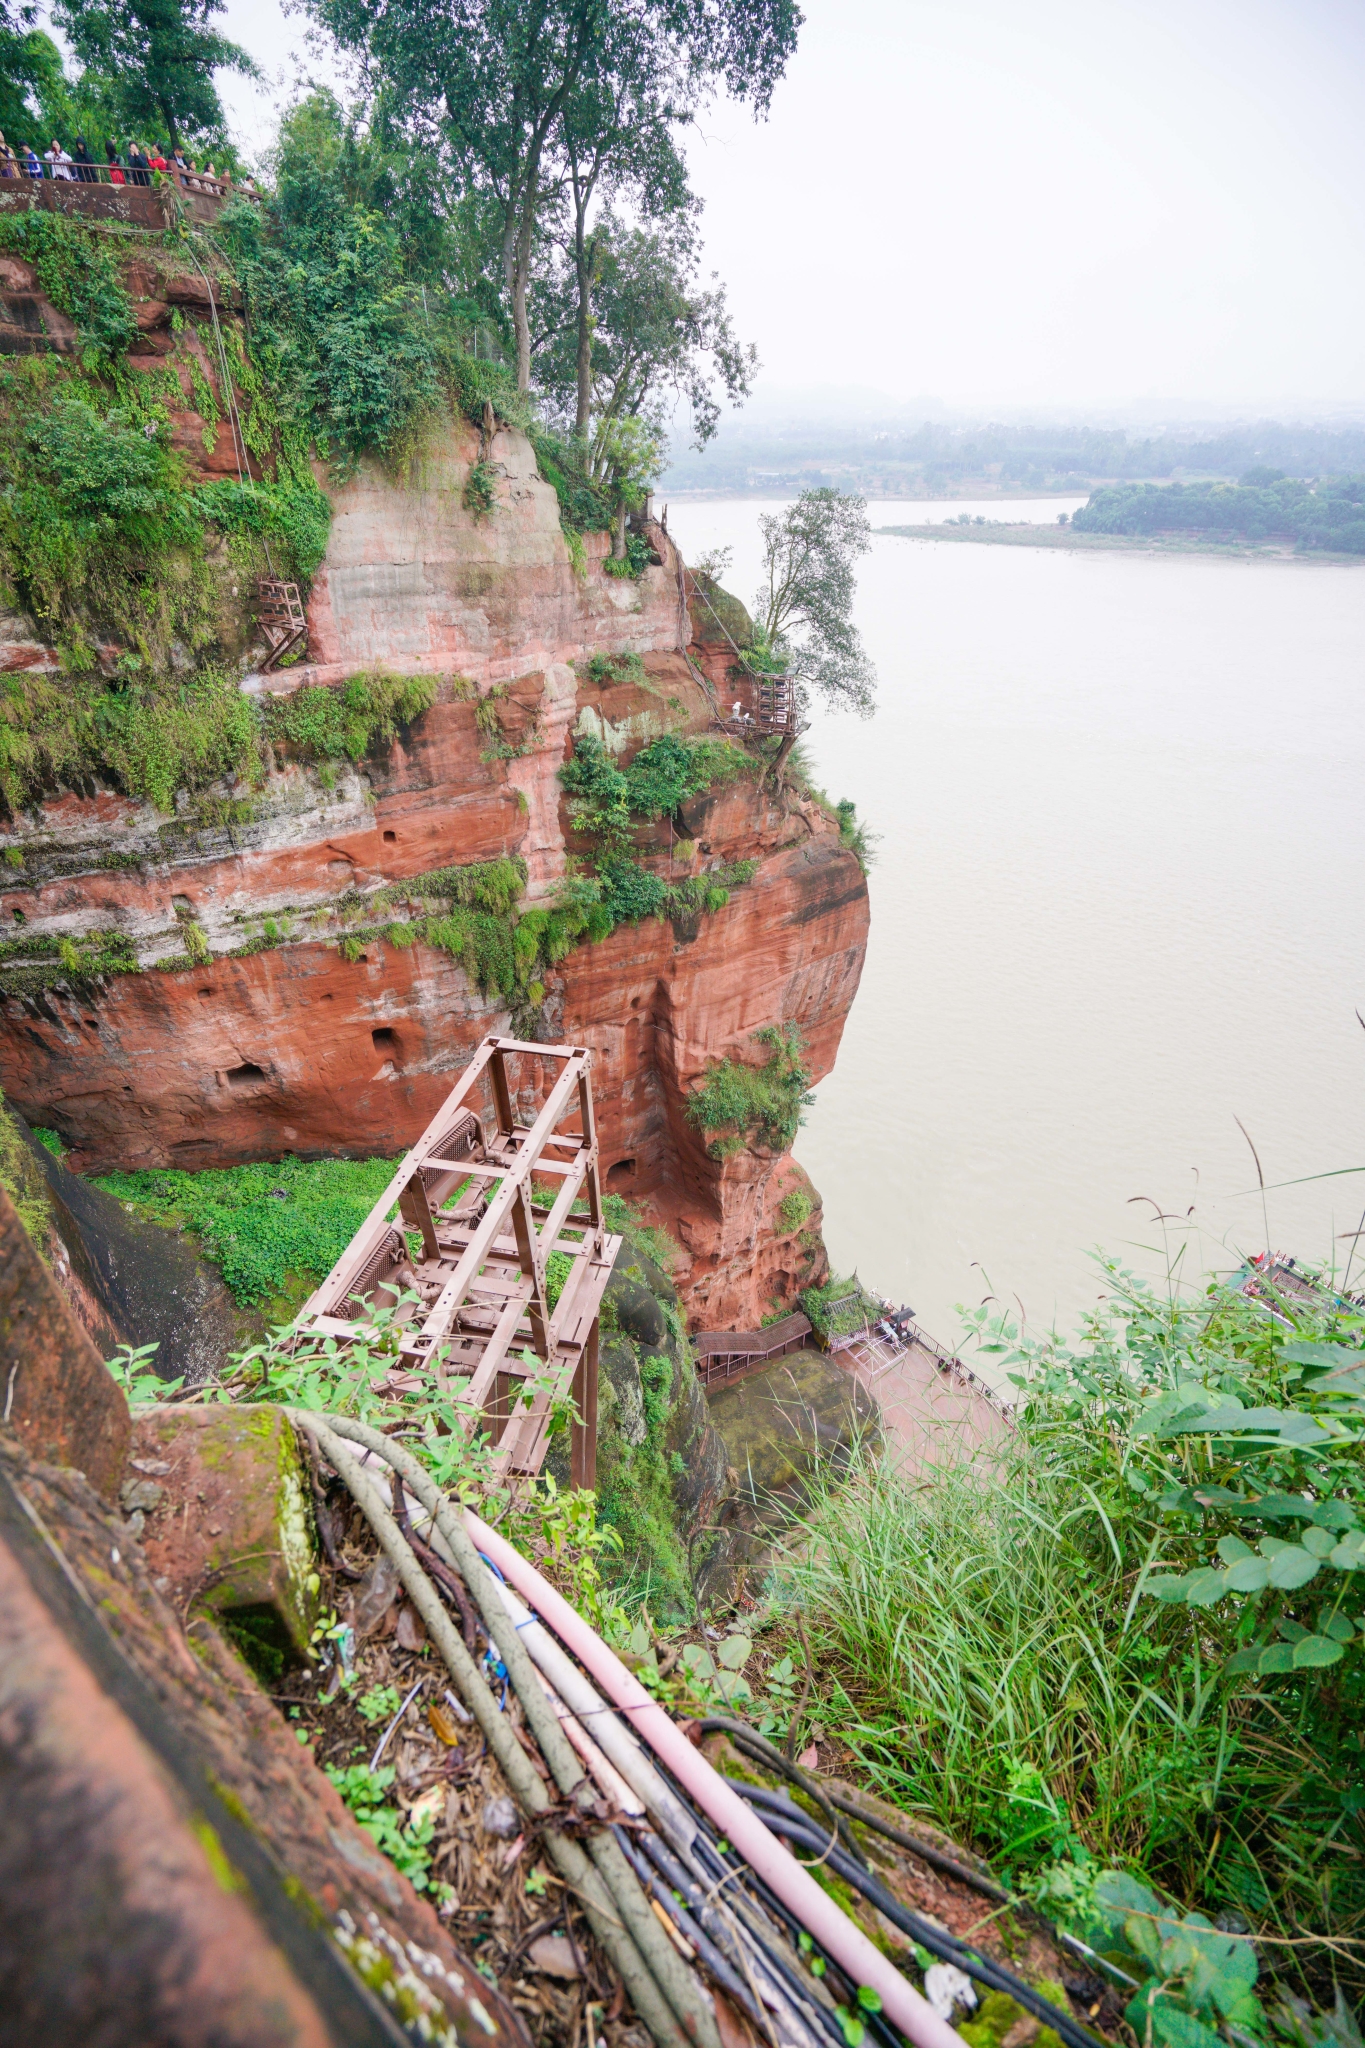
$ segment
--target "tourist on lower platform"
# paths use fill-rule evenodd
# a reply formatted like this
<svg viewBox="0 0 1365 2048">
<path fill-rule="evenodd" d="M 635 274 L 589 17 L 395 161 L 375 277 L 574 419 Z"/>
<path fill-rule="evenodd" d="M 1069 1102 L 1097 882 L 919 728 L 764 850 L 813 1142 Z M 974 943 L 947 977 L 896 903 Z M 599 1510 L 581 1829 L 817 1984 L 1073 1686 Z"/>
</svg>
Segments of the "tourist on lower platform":
<svg viewBox="0 0 1365 2048">
<path fill-rule="evenodd" d="M 77 135 L 73 155 L 76 180 L 85 183 L 98 183 L 98 171 L 95 161 L 90 155 L 84 136 Z"/>
<path fill-rule="evenodd" d="M 166 171 L 168 167 L 167 161 L 157 147 L 149 159 L 149 168 L 153 170 Z"/>
<path fill-rule="evenodd" d="M 54 137 L 50 149 L 44 153 L 44 159 L 51 167 L 48 175 L 53 178 L 70 181 L 73 177 L 72 160 L 70 156 L 62 147 L 58 139 Z"/>
<path fill-rule="evenodd" d="M 141 143 L 135 143 L 130 146 L 128 161 L 130 167 L 131 183 L 144 187 L 150 184 L 150 165 L 148 157 Z"/>
<path fill-rule="evenodd" d="M 32 179 L 41 179 L 44 175 L 43 165 L 30 144 L 23 144 L 20 149 L 20 166 L 23 174 Z"/>
<path fill-rule="evenodd" d="M 13 178 L 18 175 L 18 161 L 15 151 L 6 141 L 2 133 L 0 133 L 0 177 Z"/>
<path fill-rule="evenodd" d="M 107 170 L 110 183 L 122 186 L 127 182 L 117 147 L 113 140 L 108 140 L 106 144 Z"/>
</svg>

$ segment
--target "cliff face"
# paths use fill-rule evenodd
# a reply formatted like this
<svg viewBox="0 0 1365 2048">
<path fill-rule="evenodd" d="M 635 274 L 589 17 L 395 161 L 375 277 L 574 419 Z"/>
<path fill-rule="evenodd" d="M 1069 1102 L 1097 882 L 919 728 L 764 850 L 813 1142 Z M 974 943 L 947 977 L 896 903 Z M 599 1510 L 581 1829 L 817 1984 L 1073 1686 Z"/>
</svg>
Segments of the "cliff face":
<svg viewBox="0 0 1365 2048">
<path fill-rule="evenodd" d="M 80 1169 L 162 1165 L 196 1168 L 284 1154 L 399 1152 L 423 1126 L 484 1033 L 513 1024 L 506 1000 L 484 994 L 449 951 L 387 937 L 415 878 L 509 855 L 526 863 L 525 907 L 554 902 L 576 847 L 558 775 L 575 734 L 592 733 L 621 762 L 659 734 L 713 731 L 710 703 L 685 655 L 692 637 L 677 554 L 657 527 L 649 530 L 660 560 L 636 582 L 605 576 L 599 535 L 576 565 L 526 440 L 504 429 L 484 451 L 496 474 L 496 505 L 476 519 L 461 498 L 481 437 L 458 421 L 396 481 L 368 469 L 336 493 L 332 543 L 311 595 L 309 665 L 242 685 L 281 694 L 375 670 L 432 678 L 435 700 L 386 750 L 330 770 L 276 748 L 262 789 L 224 788 L 168 817 L 111 789 L 55 790 L 0 826 L 0 912 L 14 957 L 0 972 L 0 1085 L 16 1110 L 63 1133 Z M 516 1029 L 592 1045 L 607 1183 L 674 1230 L 692 1262 L 679 1282 L 694 1326 L 747 1327 L 824 1266 L 817 1207 L 786 1231 L 776 1211 L 790 1192 L 813 1193 L 789 1155 L 750 1146 L 719 1162 L 684 1114 L 687 1096 L 722 1058 L 761 1064 L 760 1028 L 797 1025 L 814 1079 L 830 1069 L 860 973 L 869 914 L 863 876 L 822 808 L 762 786 L 755 771 L 686 806 L 684 841 L 665 822 L 636 831 L 635 859 L 673 883 L 743 859 L 758 867 L 720 909 L 646 920 L 571 951 L 515 1010 Z M 84 975 L 54 959 L 51 945 L 116 933 L 141 971 Z M 52 652 L 14 633 L 5 658 L 12 671 L 52 664 Z M 640 656 L 593 681 L 585 656 Z M 711 671 L 724 654 L 703 639 L 694 654 Z M 358 917 L 365 936 L 342 945 Z"/>
</svg>

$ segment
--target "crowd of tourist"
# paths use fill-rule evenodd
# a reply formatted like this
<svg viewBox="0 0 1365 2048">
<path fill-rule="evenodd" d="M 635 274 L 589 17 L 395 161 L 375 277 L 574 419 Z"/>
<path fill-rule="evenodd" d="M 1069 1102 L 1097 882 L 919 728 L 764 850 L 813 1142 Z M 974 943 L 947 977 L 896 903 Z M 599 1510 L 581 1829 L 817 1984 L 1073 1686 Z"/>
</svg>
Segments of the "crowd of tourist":
<svg viewBox="0 0 1365 2048">
<path fill-rule="evenodd" d="M 0 178 L 51 179 L 116 185 L 151 186 L 153 173 L 176 173 L 190 189 L 217 192 L 224 183 L 231 183 L 230 173 L 219 174 L 212 162 L 201 168 L 177 146 L 166 156 L 155 145 L 150 149 L 140 141 L 132 141 L 124 154 L 112 139 L 105 144 L 105 162 L 91 155 L 84 136 L 76 136 L 73 152 L 68 152 L 56 137 L 41 155 L 27 142 L 15 148 L 0 133 Z M 249 193 L 254 189 L 248 177 L 241 188 Z"/>
</svg>

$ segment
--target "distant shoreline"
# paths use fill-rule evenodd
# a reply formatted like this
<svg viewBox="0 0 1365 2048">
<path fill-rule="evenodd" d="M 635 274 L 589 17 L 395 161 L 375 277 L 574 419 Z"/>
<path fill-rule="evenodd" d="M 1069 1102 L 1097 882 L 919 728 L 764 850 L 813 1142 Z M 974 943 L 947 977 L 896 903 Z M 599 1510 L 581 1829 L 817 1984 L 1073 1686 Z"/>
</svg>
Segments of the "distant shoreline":
<svg viewBox="0 0 1365 2048">
<path fill-rule="evenodd" d="M 1082 500 L 1105 480 L 1101 479 L 1082 488 L 1074 486 L 1040 486 L 1036 488 L 965 485 L 957 489 L 946 487 L 931 491 L 910 488 L 887 491 L 857 490 L 869 504 L 882 503 L 998 502 L 1035 501 L 1048 498 Z M 798 496 L 810 483 L 775 479 L 771 485 L 737 485 L 730 487 L 672 488 L 656 483 L 652 493 L 659 503 L 689 503 L 750 498 L 764 500 Z"/>
<path fill-rule="evenodd" d="M 1117 551 L 1162 554 L 1208 554 L 1249 561 L 1271 561 L 1348 566 L 1365 566 L 1365 556 L 1322 550 L 1301 552 L 1290 546 L 1250 546 L 1240 543 L 1175 536 L 1151 537 L 1097 534 L 1023 523 L 1011 525 L 1003 523 L 966 527 L 950 523 L 874 527 L 873 534 L 914 539 L 1076 551 Z"/>
</svg>

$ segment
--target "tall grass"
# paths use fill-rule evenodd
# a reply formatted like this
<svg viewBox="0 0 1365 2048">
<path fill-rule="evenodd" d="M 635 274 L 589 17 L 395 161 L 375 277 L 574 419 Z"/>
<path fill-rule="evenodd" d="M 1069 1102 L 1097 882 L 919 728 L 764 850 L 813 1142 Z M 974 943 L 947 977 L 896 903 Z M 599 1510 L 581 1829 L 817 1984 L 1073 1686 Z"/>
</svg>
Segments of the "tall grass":
<svg viewBox="0 0 1365 2048">
<path fill-rule="evenodd" d="M 1296 1309 L 1282 1321 L 1231 1295 L 1171 1307 L 1126 1285 L 1075 1353 L 1046 1345 L 1023 1359 L 1027 1384 L 1016 1427 L 996 1449 L 916 1476 L 866 1456 L 845 1483 L 820 1489 L 783 1567 L 786 1597 L 800 1603 L 823 1640 L 829 1713 L 885 1795 L 980 1848 L 1063 1916 L 1106 1866 L 1133 1870 L 1188 1910 L 1236 1914 L 1273 1937 L 1321 1992 L 1335 1974 L 1365 1990 L 1365 1754 L 1361 1733 L 1365 1670 L 1360 1632 L 1330 1668 L 1257 1673 L 1241 1668 L 1258 1644 L 1291 1645 L 1363 1607 L 1360 1574 L 1326 1569 L 1311 1586 L 1239 1599 L 1214 1578 L 1209 1604 L 1156 1599 L 1146 1588 L 1152 1571 L 1218 1569 L 1232 1528 L 1252 1544 L 1262 1528 L 1293 1536 L 1284 1501 L 1301 1517 L 1328 1498 L 1362 1522 L 1362 1459 L 1354 1429 L 1293 1446 L 1266 1423 L 1260 1442 L 1232 1416 L 1227 1439 L 1157 1426 L 1172 1392 L 1282 1416 L 1284 1437 L 1316 1404 L 1291 1356 L 1306 1334 L 1360 1348 L 1359 1318 Z"/>
</svg>

